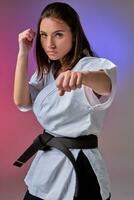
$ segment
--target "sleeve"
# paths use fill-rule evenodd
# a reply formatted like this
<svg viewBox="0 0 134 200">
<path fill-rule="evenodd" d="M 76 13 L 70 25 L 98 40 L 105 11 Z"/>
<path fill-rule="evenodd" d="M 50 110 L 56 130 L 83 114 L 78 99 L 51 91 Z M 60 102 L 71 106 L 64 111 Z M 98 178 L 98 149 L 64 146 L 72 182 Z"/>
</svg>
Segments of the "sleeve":
<svg viewBox="0 0 134 200">
<path fill-rule="evenodd" d="M 31 110 L 32 110 L 32 106 L 39 92 L 43 89 L 45 82 L 45 77 L 41 80 L 40 81 L 37 77 L 37 72 L 35 72 L 31 77 L 30 81 L 29 82 L 29 88 L 32 101 L 32 105 L 30 106 L 17 106 L 20 111 L 25 112 Z"/>
<path fill-rule="evenodd" d="M 93 71 L 102 70 L 107 74 L 111 81 L 112 86 L 112 90 L 109 96 L 101 96 L 101 98 L 98 98 L 90 87 L 84 86 L 84 88 L 85 94 L 89 103 L 93 109 L 98 110 L 104 110 L 110 107 L 111 103 L 112 103 L 115 96 L 116 90 L 116 81 L 117 71 L 117 67 L 114 63 L 107 59 L 103 58 L 95 58 L 90 62 L 90 66 L 89 63 L 88 65 L 89 61 L 85 62 L 85 65 L 82 70 L 88 70 Z"/>
</svg>

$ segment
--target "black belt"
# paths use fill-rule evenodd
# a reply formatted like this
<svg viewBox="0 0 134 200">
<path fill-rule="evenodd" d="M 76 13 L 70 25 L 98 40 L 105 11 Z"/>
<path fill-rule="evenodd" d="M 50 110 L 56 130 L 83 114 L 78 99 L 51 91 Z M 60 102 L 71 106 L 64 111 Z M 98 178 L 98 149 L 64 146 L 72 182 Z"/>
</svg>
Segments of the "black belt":
<svg viewBox="0 0 134 200">
<path fill-rule="evenodd" d="M 76 184 L 75 193 L 75 197 L 77 197 L 78 191 L 78 182 L 77 171 L 77 167 L 75 159 L 72 153 L 69 149 L 90 149 L 97 148 L 98 144 L 98 141 L 97 136 L 92 134 L 87 136 L 80 136 L 76 138 L 62 137 L 55 137 L 44 131 L 43 134 L 38 135 L 33 142 L 28 148 L 13 164 L 14 165 L 20 167 L 28 160 L 39 150 L 45 150 L 51 147 L 53 147 L 63 152 L 68 158 L 71 162 L 75 170 L 76 174 Z"/>
</svg>

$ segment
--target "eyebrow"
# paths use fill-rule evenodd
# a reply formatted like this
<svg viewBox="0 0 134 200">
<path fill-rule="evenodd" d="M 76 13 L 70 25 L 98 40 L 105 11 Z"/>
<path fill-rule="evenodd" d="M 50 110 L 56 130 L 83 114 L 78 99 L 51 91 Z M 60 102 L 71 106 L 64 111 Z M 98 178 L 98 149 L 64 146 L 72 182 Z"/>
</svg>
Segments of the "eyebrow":
<svg viewBox="0 0 134 200">
<path fill-rule="evenodd" d="M 59 32 L 66 32 L 63 30 L 57 30 L 52 33 L 53 34 Z M 40 30 L 40 33 L 47 33 L 44 31 Z"/>
</svg>

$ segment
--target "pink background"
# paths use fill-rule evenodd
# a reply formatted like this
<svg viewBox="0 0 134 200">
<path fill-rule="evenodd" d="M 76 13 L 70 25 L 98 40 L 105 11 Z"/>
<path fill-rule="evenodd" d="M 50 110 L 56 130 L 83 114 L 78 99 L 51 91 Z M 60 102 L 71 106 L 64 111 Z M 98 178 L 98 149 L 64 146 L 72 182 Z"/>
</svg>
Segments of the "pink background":
<svg viewBox="0 0 134 200">
<path fill-rule="evenodd" d="M 119 0 L 89 0 L 68 0 L 66 2 L 71 4 L 77 11 L 80 15 L 82 24 L 88 38 L 93 48 L 98 54 L 101 57 L 105 57 L 115 62 L 118 66 L 118 88 L 115 100 L 107 115 L 100 140 L 100 148 L 104 155 L 110 176 L 113 196 L 112 200 L 130 200 L 134 199 L 134 174 L 134 155 L 133 157 L 134 147 L 133 143 L 134 139 L 133 127 L 134 121 L 134 108 L 133 104 L 134 100 L 134 77 L 134 63 L 134 16 L 133 12 L 134 8 L 134 0 L 129 0 L 125 1 Z M 54 1 L 36 0 L 27 0 L 22 1 L 14 0 L 13 1 L 1 0 L 0 3 L 0 95 L 0 109 L 1 113 L 0 118 L 0 132 L 1 136 L 0 143 L 0 200 L 21 200 L 26 189 L 23 180 L 32 159 L 21 168 L 14 167 L 12 164 L 14 161 L 32 141 L 35 136 L 42 131 L 42 129 L 36 120 L 32 112 L 23 113 L 18 110 L 14 104 L 13 99 L 13 87 L 14 75 L 18 45 L 17 39 L 18 33 L 29 27 L 33 28 L 36 32 L 36 26 L 39 15 L 45 5 Z M 29 63 L 29 76 L 34 72 L 36 64 L 33 58 L 33 52 L 31 52 Z"/>
</svg>

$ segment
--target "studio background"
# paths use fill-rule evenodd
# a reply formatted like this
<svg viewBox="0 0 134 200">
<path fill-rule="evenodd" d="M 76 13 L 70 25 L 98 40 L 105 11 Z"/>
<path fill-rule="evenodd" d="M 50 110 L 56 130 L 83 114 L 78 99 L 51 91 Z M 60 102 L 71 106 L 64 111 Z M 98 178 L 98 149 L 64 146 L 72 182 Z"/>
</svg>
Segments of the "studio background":
<svg viewBox="0 0 134 200">
<path fill-rule="evenodd" d="M 118 84 L 116 97 L 110 109 L 107 114 L 99 143 L 100 143 L 100 149 L 103 153 L 107 166 L 111 181 L 112 193 L 112 200 L 134 200 L 134 158 L 133 154 L 134 150 L 134 104 L 134 37 L 134 16 L 133 12 L 134 8 L 134 1 L 132 0 L 75 0 L 69 0 L 67 1 L 60 1 L 68 3 L 74 7 L 80 16 L 83 27 L 92 47 L 98 55 L 109 59 L 118 65 Z M 1 110 L 0 120 L 0 200 L 21 200 L 26 190 L 23 180 L 25 176 L 32 159 L 21 168 L 18 168 L 12 165 L 15 160 L 33 140 L 35 136 L 41 133 L 42 129 L 36 120 L 32 112 L 23 113 L 18 110 L 14 104 L 13 99 L 13 86 L 15 67 L 18 48 L 18 33 L 30 27 L 36 31 L 36 27 L 39 15 L 45 5 L 55 1 L 35 0 L 25 0 L 21 1 L 15 0 L 11 1 L 5 0 L 1 0 L 0 3 L 0 95 L 0 112 Z M 34 71 L 36 66 L 32 50 L 29 61 L 29 77 Z"/>
</svg>

